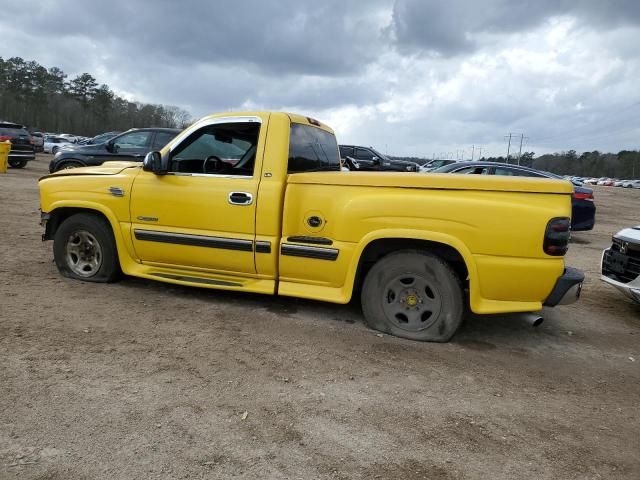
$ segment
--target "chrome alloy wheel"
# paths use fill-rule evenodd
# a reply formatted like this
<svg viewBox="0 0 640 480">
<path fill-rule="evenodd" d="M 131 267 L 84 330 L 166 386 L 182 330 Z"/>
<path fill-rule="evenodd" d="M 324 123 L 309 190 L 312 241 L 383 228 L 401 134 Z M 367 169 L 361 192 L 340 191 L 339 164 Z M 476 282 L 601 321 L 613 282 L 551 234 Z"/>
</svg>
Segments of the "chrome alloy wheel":
<svg viewBox="0 0 640 480">
<path fill-rule="evenodd" d="M 442 302 L 438 287 L 417 274 L 408 273 L 396 277 L 387 283 L 384 289 L 383 308 L 385 315 L 394 325 L 401 329 L 413 332 L 417 332 L 428 328 L 438 319 L 442 306 Z"/>
<path fill-rule="evenodd" d="M 69 267 L 76 275 L 83 277 L 91 277 L 98 272 L 102 264 L 103 258 L 102 249 L 95 236 L 86 231 L 75 231 L 68 237 L 66 245 L 66 260 Z"/>
</svg>

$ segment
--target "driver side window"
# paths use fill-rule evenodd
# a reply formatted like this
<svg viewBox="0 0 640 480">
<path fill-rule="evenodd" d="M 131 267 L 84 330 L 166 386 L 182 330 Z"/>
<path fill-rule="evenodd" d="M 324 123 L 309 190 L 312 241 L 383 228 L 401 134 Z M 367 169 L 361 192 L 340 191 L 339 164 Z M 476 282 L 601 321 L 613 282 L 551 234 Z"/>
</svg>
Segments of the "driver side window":
<svg viewBox="0 0 640 480">
<path fill-rule="evenodd" d="M 171 153 L 170 172 L 182 173 L 249 176 L 253 176 L 260 127 L 260 123 L 252 122 L 236 123 L 209 125 L 194 132 L 180 143 Z"/>
<path fill-rule="evenodd" d="M 373 156 L 374 156 L 371 151 L 361 148 L 357 148 L 355 153 L 356 159 L 361 160 L 369 160 L 369 161 L 373 160 Z"/>
<path fill-rule="evenodd" d="M 147 145 L 151 135 L 151 132 L 147 131 L 141 131 L 137 132 L 134 132 L 120 136 L 113 143 L 117 150 L 129 150 L 139 148 L 143 148 Z"/>
</svg>

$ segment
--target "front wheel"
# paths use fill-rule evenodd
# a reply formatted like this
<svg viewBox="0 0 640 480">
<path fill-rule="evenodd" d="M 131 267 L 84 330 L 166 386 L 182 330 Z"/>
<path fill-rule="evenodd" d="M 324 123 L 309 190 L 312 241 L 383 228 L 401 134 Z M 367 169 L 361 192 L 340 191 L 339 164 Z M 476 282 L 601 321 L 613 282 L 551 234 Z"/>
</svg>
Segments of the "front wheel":
<svg viewBox="0 0 640 480">
<path fill-rule="evenodd" d="M 361 294 L 362 306 L 366 322 L 371 328 L 409 339 L 423 341 L 446 342 L 454 335 L 463 321 L 464 307 L 464 299 L 460 279 L 448 264 L 437 256 L 417 250 L 405 250 L 385 256 L 374 265 L 366 276 Z"/>
<path fill-rule="evenodd" d="M 54 155 L 58 152 L 59 148 L 59 147 L 56 146 L 51 149 L 51 153 Z"/>
<path fill-rule="evenodd" d="M 120 270 L 115 242 L 110 225 L 103 219 L 95 215 L 82 213 L 74 215 L 64 220 L 56 232 L 54 238 L 54 256 L 55 262 L 61 274 L 70 278 L 87 281 L 104 283 L 114 281 L 118 277 Z"/>
</svg>

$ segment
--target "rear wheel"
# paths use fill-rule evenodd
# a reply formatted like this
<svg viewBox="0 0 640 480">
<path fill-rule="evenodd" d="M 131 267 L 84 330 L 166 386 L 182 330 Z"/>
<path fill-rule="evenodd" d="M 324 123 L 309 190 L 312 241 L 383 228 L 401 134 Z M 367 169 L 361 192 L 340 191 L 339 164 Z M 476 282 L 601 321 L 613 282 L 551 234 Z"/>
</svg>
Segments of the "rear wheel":
<svg viewBox="0 0 640 480">
<path fill-rule="evenodd" d="M 9 166 L 13 168 L 24 168 L 27 164 L 27 160 L 21 159 L 9 159 L 8 162 Z"/>
<path fill-rule="evenodd" d="M 116 280 L 120 272 L 115 241 L 110 225 L 103 219 L 95 215 L 82 213 L 74 215 L 64 220 L 56 232 L 54 238 L 54 256 L 55 262 L 61 274 L 67 277 L 92 282 L 110 282 Z"/>
<path fill-rule="evenodd" d="M 371 328 L 409 339 L 423 341 L 446 342 L 453 336 L 463 321 L 464 305 L 462 288 L 459 278 L 449 265 L 438 257 L 422 251 L 406 250 L 385 256 L 374 265 L 366 276 L 361 296 L 363 310 L 366 322 Z"/>
<path fill-rule="evenodd" d="M 52 146 L 51 153 L 55 155 L 58 152 L 59 148 L 60 147 L 55 146 L 53 148 Z"/>
</svg>

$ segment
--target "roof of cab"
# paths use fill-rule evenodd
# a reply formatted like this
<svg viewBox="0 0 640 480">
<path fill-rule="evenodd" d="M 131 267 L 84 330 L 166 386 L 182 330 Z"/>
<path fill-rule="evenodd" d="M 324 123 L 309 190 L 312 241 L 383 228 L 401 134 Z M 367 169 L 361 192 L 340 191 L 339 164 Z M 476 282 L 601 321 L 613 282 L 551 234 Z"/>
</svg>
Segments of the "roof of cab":
<svg viewBox="0 0 640 480">
<path fill-rule="evenodd" d="M 318 127 L 330 133 L 334 134 L 333 129 L 320 121 L 310 117 L 294 113 L 274 111 L 244 111 L 240 112 L 222 112 L 209 115 L 197 120 L 197 122 L 209 118 L 239 116 L 253 116 L 261 118 L 263 121 L 268 119 L 272 115 L 280 115 L 287 116 L 292 123 L 296 123 Z"/>
</svg>

